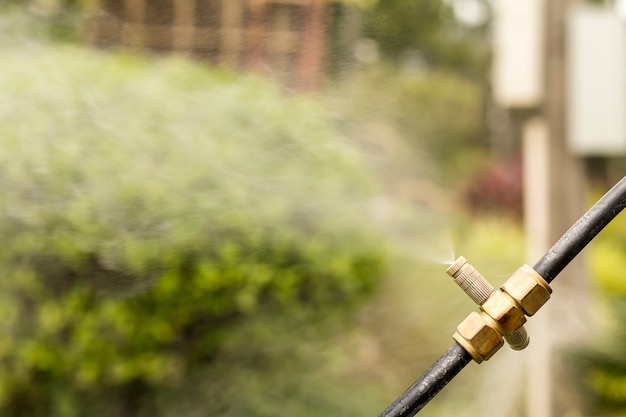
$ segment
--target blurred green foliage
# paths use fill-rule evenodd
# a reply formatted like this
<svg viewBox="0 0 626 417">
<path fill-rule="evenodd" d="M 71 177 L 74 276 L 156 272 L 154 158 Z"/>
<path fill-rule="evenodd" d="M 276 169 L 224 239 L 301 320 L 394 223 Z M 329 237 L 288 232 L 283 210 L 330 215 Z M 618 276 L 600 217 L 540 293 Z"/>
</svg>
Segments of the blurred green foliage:
<svg viewBox="0 0 626 417">
<path fill-rule="evenodd" d="M 381 59 L 350 79 L 342 93 L 354 100 L 345 106 L 360 117 L 360 123 L 378 122 L 393 127 L 409 146 L 414 160 L 412 165 L 420 167 L 420 174 L 448 187 L 457 188 L 466 186 L 466 181 L 472 181 L 490 146 L 488 126 L 490 45 L 489 36 L 489 19 L 490 5 L 486 2 L 479 2 L 487 13 L 485 22 L 472 26 L 462 23 L 455 13 L 455 2 L 440 0 L 373 0 L 362 12 L 362 37 L 372 41 Z"/>
<path fill-rule="evenodd" d="M 590 246 L 589 263 L 599 297 L 595 318 L 597 323 L 592 345 L 577 353 L 575 362 L 584 379 L 582 385 L 590 396 L 590 411 L 592 415 L 613 416 L 626 416 L 626 356 L 623 349 L 626 344 L 626 279 L 623 272 L 626 268 L 626 217 L 622 214 L 615 218 L 594 240 Z"/>
<path fill-rule="evenodd" d="M 457 184 L 476 169 L 477 163 L 486 153 L 484 106 L 485 92 L 478 83 L 451 71 L 439 70 L 428 70 L 405 71 L 382 63 L 360 71 L 338 85 L 332 94 L 339 97 L 337 107 L 344 123 L 375 131 L 373 124 L 390 126 L 407 146 L 413 166 L 418 167 L 422 177 L 436 176 L 448 184 Z M 392 142 L 393 138 L 380 138 L 381 142 Z"/>
<path fill-rule="evenodd" d="M 157 392 L 182 386 L 191 373 L 215 363 L 227 340 L 238 340 L 239 352 L 247 352 L 252 368 L 265 360 L 254 339 L 234 336 L 248 318 L 294 316 L 291 325 L 281 328 L 283 341 L 293 340 L 294 330 L 326 315 L 338 317 L 373 287 L 383 271 L 386 245 L 370 216 L 369 203 L 375 189 L 356 151 L 334 130 L 324 109 L 312 98 L 286 95 L 266 81 L 208 69 L 179 60 L 149 60 L 126 55 L 107 55 L 69 47 L 34 44 L 3 51 L 0 79 L 0 208 L 0 235 L 5 243 L 0 254 L 0 329 L 0 414 L 10 416 L 140 415 Z M 165 415 L 166 409 L 151 410 L 149 415 Z"/>
<path fill-rule="evenodd" d="M 452 342 L 444 328 L 451 329 L 471 305 L 446 279 L 443 266 L 421 263 L 448 213 L 424 213 L 449 203 L 427 187 L 428 206 L 423 211 L 395 201 L 393 252 L 403 246 L 408 256 L 358 316 L 351 307 L 375 286 L 385 267 L 387 242 L 369 216 L 372 182 L 346 138 L 376 137 L 381 147 L 392 146 L 396 132 L 411 150 L 390 153 L 384 168 L 396 185 L 398 165 L 409 166 L 425 178 L 441 168 L 449 179 L 464 175 L 482 152 L 484 92 L 475 70 L 484 64 L 484 52 L 457 40 L 472 40 L 463 30 L 448 38 L 452 18 L 448 5 L 430 0 L 417 3 L 443 9 L 444 19 L 430 13 L 406 13 L 398 1 L 352 1 L 366 6 L 366 33 L 376 41 L 387 61 L 342 80 L 331 93 L 332 114 L 314 97 L 287 96 L 267 82 L 172 60 L 149 60 L 126 55 L 105 55 L 31 41 L 33 27 L 42 39 L 78 40 L 77 17 L 70 7 L 56 16 L 5 20 L 1 40 L 9 50 L 2 58 L 0 109 L 0 175 L 2 218 L 0 232 L 8 248 L 0 254 L 0 313 L 4 319 L 0 341 L 0 414 L 10 416 L 272 416 L 365 415 L 378 413 Z M 519 262 L 519 230 L 507 223 L 474 221 L 460 232 L 460 245 L 485 264 L 500 261 L 495 273 L 509 273 Z M 451 415 L 448 393 L 430 406 L 433 415 Z M 396 64 L 417 51 L 423 67 L 398 68 Z M 375 36 L 371 30 L 377 16 L 391 23 L 399 16 L 403 18 Z M 391 50 L 385 30 L 406 33 Z M 367 158 L 379 158 L 381 148 L 373 146 Z M 435 33 L 415 35 L 421 24 Z"/>
<path fill-rule="evenodd" d="M 368 7 L 364 9 L 363 35 L 377 42 L 382 56 L 396 63 L 401 63 L 412 56 L 420 59 L 422 64 L 430 68 L 453 70 L 480 80 L 487 80 L 490 53 L 488 38 L 488 20 L 477 27 L 468 27 L 459 23 L 454 13 L 454 2 L 441 0 L 372 0 Z M 488 3 L 483 3 L 483 7 L 489 9 Z"/>
</svg>

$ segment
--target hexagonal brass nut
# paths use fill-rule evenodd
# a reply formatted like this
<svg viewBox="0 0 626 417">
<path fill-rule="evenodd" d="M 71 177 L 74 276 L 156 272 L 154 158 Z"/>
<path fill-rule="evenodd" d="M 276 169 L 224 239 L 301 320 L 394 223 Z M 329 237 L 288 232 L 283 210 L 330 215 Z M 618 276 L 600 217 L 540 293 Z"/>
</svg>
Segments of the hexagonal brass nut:
<svg viewBox="0 0 626 417">
<path fill-rule="evenodd" d="M 500 288 L 512 297 L 517 303 L 520 308 L 524 311 L 526 315 L 531 316 L 535 314 L 543 304 L 549 300 L 552 290 L 546 281 L 531 267 L 527 265 L 522 265 Z"/>
<path fill-rule="evenodd" d="M 496 327 L 503 335 L 507 335 L 511 334 L 522 326 L 527 321 L 523 311 L 517 306 L 515 301 L 509 296 L 501 291 L 496 291 L 481 305 L 481 310 L 494 320 Z"/>
<path fill-rule="evenodd" d="M 476 312 L 472 312 L 467 316 L 465 320 L 458 325 L 456 331 L 453 336 L 454 340 L 464 347 L 476 362 L 479 363 L 490 358 L 503 344 L 503 339 L 497 330 L 491 326 L 483 316 Z"/>
</svg>

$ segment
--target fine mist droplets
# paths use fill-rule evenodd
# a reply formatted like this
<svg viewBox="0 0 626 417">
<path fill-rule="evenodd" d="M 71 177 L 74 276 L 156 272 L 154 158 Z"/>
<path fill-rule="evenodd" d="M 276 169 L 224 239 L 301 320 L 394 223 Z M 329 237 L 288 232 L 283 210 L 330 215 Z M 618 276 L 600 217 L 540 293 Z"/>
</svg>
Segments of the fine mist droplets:
<svg viewBox="0 0 626 417">
<path fill-rule="evenodd" d="M 432 247 L 435 253 L 432 259 L 434 261 L 446 265 L 452 265 L 455 261 L 456 257 L 455 254 L 455 250 L 453 238 L 451 233 L 448 231 L 441 234 L 433 243 Z"/>
<path fill-rule="evenodd" d="M 419 242 L 415 250 L 417 252 L 415 255 L 418 259 L 429 262 L 446 265 L 451 265 L 456 261 L 454 242 L 451 231 L 443 231 L 445 232 L 434 233 L 429 236 L 425 236 L 423 241 Z"/>
</svg>

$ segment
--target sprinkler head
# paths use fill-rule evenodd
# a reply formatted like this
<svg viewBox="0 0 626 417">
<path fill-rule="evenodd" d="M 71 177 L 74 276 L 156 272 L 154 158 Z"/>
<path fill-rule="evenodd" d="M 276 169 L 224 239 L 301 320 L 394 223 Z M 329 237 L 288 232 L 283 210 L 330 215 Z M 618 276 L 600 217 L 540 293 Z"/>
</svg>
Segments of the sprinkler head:
<svg viewBox="0 0 626 417">
<path fill-rule="evenodd" d="M 454 335 L 455 340 L 464 347 L 478 363 L 487 359 L 501 347 L 494 342 L 494 338 L 489 337 L 494 331 L 509 344 L 512 349 L 521 350 L 529 345 L 529 336 L 523 325 L 529 312 L 533 312 L 545 297 L 545 288 L 540 281 L 526 269 L 529 269 L 535 274 L 531 267 L 525 266 L 521 268 L 498 290 L 493 287 L 462 255 L 446 270 L 447 274 L 453 278 L 455 282 L 481 309 L 481 313 L 471 314 L 458 328 Z"/>
<path fill-rule="evenodd" d="M 494 291 L 494 287 L 461 255 L 446 271 L 449 276 L 453 278 L 456 284 L 478 305 L 482 305 Z"/>
</svg>

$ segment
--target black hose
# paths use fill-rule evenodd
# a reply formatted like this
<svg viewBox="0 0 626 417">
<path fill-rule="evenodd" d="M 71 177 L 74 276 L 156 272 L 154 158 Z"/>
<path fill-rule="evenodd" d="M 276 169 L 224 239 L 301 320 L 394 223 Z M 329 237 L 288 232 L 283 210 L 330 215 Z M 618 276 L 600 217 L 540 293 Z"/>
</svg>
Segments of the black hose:
<svg viewBox="0 0 626 417">
<path fill-rule="evenodd" d="M 626 177 L 624 177 L 578 220 L 534 266 L 535 271 L 541 275 L 547 282 L 551 282 L 598 233 L 626 207 Z M 460 372 L 472 359 L 469 353 L 456 342 L 452 347 L 433 364 L 422 376 L 385 410 L 378 417 L 412 417 L 420 410 Z"/>
<path fill-rule="evenodd" d="M 598 233 L 626 207 L 626 176 L 614 186 L 575 223 L 532 268 L 538 273 L 549 283 L 559 274 Z"/>
<path fill-rule="evenodd" d="M 379 417 L 408 417 L 413 416 L 422 408 L 440 391 L 472 360 L 471 355 L 461 346 L 456 343 L 445 353 L 410 387 L 395 401 L 380 414 Z"/>
</svg>

